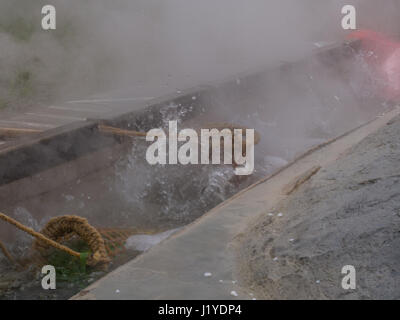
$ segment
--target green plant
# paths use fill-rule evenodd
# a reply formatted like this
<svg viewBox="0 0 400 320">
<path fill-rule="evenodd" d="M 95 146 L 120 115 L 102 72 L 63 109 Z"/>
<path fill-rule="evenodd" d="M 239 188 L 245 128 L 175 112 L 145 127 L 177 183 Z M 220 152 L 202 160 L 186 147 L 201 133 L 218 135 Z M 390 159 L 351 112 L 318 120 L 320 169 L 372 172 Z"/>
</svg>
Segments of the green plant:
<svg viewBox="0 0 400 320">
<path fill-rule="evenodd" d="M 56 270 L 57 281 L 72 283 L 84 286 L 89 278 L 90 274 L 93 270 L 89 267 L 86 267 L 86 260 L 90 253 L 89 248 L 85 242 L 80 240 L 69 241 L 68 246 L 76 251 L 84 253 L 82 258 L 80 260 L 75 258 L 64 252 L 59 250 L 53 250 L 48 258 L 49 264 L 54 266 Z"/>
</svg>

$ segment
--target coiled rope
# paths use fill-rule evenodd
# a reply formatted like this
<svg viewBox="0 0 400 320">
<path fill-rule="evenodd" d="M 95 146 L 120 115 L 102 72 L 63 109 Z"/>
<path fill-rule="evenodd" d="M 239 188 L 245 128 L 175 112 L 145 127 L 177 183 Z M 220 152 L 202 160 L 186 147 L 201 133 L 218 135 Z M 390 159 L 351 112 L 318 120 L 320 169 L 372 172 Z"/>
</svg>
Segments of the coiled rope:
<svg viewBox="0 0 400 320">
<path fill-rule="evenodd" d="M 92 226 L 88 222 L 86 218 L 70 215 L 52 218 L 46 225 L 41 232 L 45 236 L 41 238 L 36 238 L 33 247 L 44 255 L 51 245 L 51 241 L 57 243 L 70 238 L 76 235 L 87 243 L 92 253 L 88 258 L 87 265 L 94 266 L 111 262 L 107 254 L 104 241 L 100 233 Z M 76 256 L 76 252 L 72 251 L 70 254 Z M 79 252 L 77 257 L 82 257 Z"/>
<path fill-rule="evenodd" d="M 91 226 L 85 218 L 74 216 L 65 216 L 53 218 L 49 221 L 42 231 L 41 233 L 34 230 L 24 225 L 3 213 L 0 213 L 0 219 L 33 236 L 35 240 L 33 248 L 38 250 L 42 254 L 44 255 L 46 250 L 50 247 L 63 251 L 72 256 L 81 260 L 86 257 L 87 253 L 79 253 L 57 242 L 75 234 L 77 235 L 87 242 L 91 250 L 92 254 L 88 257 L 87 264 L 94 266 L 100 264 L 105 264 L 110 261 L 105 248 L 104 241 L 100 234 L 95 228 Z M 15 259 L 11 255 L 3 244 L 0 241 L 0 249 L 4 254 L 12 263 L 17 264 Z"/>
</svg>

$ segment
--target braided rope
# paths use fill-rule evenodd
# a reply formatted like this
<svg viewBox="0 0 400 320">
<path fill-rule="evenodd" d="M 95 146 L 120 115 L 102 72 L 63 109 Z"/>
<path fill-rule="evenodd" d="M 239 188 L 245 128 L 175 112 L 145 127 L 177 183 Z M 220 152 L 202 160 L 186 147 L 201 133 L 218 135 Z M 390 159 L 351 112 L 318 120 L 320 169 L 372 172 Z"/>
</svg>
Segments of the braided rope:
<svg viewBox="0 0 400 320">
<path fill-rule="evenodd" d="M 87 243 L 91 251 L 91 255 L 88 259 L 87 263 L 91 266 L 95 266 L 101 264 L 107 264 L 110 260 L 107 253 L 104 240 L 99 232 L 92 226 L 88 223 L 87 219 L 78 216 L 69 215 L 52 218 L 49 221 L 43 229 L 42 232 L 44 236 L 52 241 L 60 242 L 71 236 L 76 235 L 78 236 Z M 49 241 L 44 240 L 41 238 L 37 238 L 34 243 L 33 247 L 44 255 L 49 247 Z"/>
<path fill-rule="evenodd" d="M 11 263 L 16 265 L 18 263 L 15 260 L 4 245 L 0 240 L 0 249 L 3 253 L 5 256 Z"/>
<path fill-rule="evenodd" d="M 0 137 L 7 137 L 5 138 L 11 137 L 15 137 L 28 134 L 36 134 L 42 132 L 43 130 L 34 129 L 16 128 L 6 128 L 2 127 L 1 129 L 0 127 Z"/>
<path fill-rule="evenodd" d="M 78 258 L 80 258 L 80 253 L 77 252 L 48 238 L 44 235 L 40 233 L 33 230 L 33 229 L 26 226 L 17 221 L 10 217 L 0 212 L 0 219 L 4 221 L 29 234 L 37 239 L 41 239 L 40 240 L 48 245 L 63 251 L 69 254 Z"/>
<path fill-rule="evenodd" d="M 101 124 L 99 124 L 98 127 L 98 129 L 100 132 L 123 136 L 129 136 L 134 137 L 132 136 L 141 137 L 146 137 L 147 133 L 145 132 L 140 132 L 131 130 L 127 130 L 114 127 Z"/>
<path fill-rule="evenodd" d="M 75 216 L 64 216 L 53 218 L 49 221 L 40 233 L 34 231 L 4 214 L 0 214 L 1 219 L 13 225 L 19 229 L 30 234 L 36 238 L 32 246 L 40 255 L 35 255 L 23 261 L 14 259 L 2 242 L 0 242 L 0 251 L 2 251 L 8 260 L 19 267 L 23 267 L 32 262 L 39 264 L 44 263 L 49 254 L 48 249 L 52 247 L 59 249 L 69 254 L 74 257 L 80 258 L 81 254 L 67 247 L 60 244 L 71 239 L 75 236 L 77 236 L 87 243 L 92 253 L 90 257 L 88 257 L 87 264 L 91 266 L 101 265 L 106 266 L 110 259 L 126 250 L 125 245 L 125 241 L 132 235 L 140 232 L 135 228 L 104 228 L 96 229 L 89 224 L 86 218 Z M 150 234 L 154 234 L 157 230 L 149 230 L 145 232 L 141 230 L 140 233 Z"/>
<path fill-rule="evenodd" d="M 138 137 L 146 137 L 148 133 L 131 130 L 128 130 L 110 126 L 102 124 L 98 124 L 98 129 L 100 132 L 107 133 L 115 135 L 123 136 Z M 225 122 L 218 122 L 214 123 L 209 123 L 203 126 L 201 129 L 228 129 L 232 131 L 235 129 L 242 129 L 244 133 L 248 128 L 234 124 Z M 255 138 L 254 144 L 258 144 L 260 140 L 260 136 L 258 132 L 254 130 L 254 140 Z M 247 143 L 244 140 L 243 144 Z"/>
<path fill-rule="evenodd" d="M 97 230 L 89 224 L 87 220 L 84 218 L 76 216 L 64 216 L 53 218 L 47 223 L 41 233 L 37 232 L 6 215 L 0 212 L 0 219 L 31 235 L 35 238 L 33 248 L 39 251 L 43 256 L 46 255 L 46 251 L 51 247 L 61 250 L 72 256 L 81 259 L 81 253 L 75 251 L 59 243 L 72 235 L 76 235 L 83 239 L 87 243 L 90 248 L 92 253 L 87 262 L 88 265 L 95 266 L 99 264 L 107 264 L 110 260 L 107 254 L 103 238 Z M 15 259 L 11 255 L 1 241 L 0 244 L 0 249 L 11 263 L 17 264 Z"/>
</svg>

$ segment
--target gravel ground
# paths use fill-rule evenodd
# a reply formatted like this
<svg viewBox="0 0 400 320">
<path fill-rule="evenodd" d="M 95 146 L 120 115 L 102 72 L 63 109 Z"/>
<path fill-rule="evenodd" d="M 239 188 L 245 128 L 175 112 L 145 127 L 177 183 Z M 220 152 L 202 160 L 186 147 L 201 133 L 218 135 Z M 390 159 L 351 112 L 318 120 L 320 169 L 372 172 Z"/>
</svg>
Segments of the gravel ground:
<svg viewBox="0 0 400 320">
<path fill-rule="evenodd" d="M 239 274 L 241 281 L 261 298 L 270 299 L 400 299 L 400 122 L 400 118 L 396 118 L 387 125 L 352 148 L 329 166 L 320 170 L 315 176 L 277 206 L 268 210 L 249 225 L 245 237 L 240 240 L 238 251 Z M 343 277 L 341 270 L 344 265 L 354 265 L 356 272 L 356 290 L 344 290 L 341 285 Z"/>
</svg>

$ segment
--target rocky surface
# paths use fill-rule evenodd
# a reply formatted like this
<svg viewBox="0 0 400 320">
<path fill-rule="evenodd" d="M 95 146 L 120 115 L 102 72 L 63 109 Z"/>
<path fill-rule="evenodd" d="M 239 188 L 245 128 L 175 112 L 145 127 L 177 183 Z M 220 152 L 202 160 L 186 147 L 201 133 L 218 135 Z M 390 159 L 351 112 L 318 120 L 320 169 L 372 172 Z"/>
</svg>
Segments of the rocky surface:
<svg viewBox="0 0 400 320">
<path fill-rule="evenodd" d="M 340 157 L 337 161 L 324 168 L 276 207 L 267 211 L 249 226 L 245 236 L 240 241 L 238 249 L 239 273 L 242 283 L 256 292 L 259 298 L 276 299 L 400 299 L 400 118 L 397 117 L 375 133 L 369 136 Z M 341 272 L 344 265 L 353 265 L 356 270 L 356 290 L 344 290 L 341 285 L 344 276 Z"/>
</svg>

